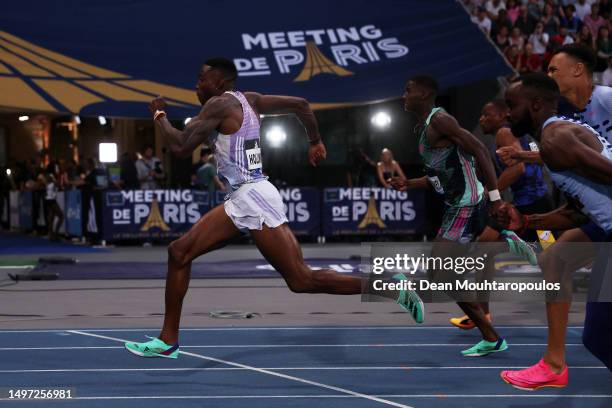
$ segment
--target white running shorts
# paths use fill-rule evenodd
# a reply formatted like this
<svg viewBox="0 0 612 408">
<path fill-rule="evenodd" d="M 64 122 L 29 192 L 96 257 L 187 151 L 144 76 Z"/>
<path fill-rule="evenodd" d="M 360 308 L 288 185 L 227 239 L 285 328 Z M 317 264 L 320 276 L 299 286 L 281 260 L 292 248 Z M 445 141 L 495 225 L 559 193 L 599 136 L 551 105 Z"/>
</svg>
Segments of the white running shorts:
<svg viewBox="0 0 612 408">
<path fill-rule="evenodd" d="M 257 182 L 244 184 L 231 194 L 224 204 L 225 211 L 237 228 L 242 231 L 251 230 L 261 230 L 264 224 L 271 228 L 275 228 L 284 223 L 288 222 L 285 212 L 285 207 L 278 191 L 268 180 L 264 180 Z"/>
</svg>

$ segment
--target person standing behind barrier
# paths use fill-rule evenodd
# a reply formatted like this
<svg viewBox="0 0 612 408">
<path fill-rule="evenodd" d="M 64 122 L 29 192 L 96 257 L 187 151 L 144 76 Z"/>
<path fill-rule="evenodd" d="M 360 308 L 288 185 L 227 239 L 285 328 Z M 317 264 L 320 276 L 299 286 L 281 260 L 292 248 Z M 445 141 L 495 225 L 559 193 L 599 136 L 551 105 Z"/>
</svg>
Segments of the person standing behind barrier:
<svg viewBox="0 0 612 408">
<path fill-rule="evenodd" d="M 153 155 L 154 152 L 152 146 L 146 146 L 143 157 L 136 162 L 136 166 L 140 183 L 140 188 L 145 190 L 156 189 L 160 187 L 160 183 L 164 178 L 165 176 L 161 160 Z"/>
<path fill-rule="evenodd" d="M 402 179 L 406 179 L 405 175 L 402 170 L 400 166 L 393 158 L 393 154 L 391 150 L 385 147 L 381 152 L 380 157 L 381 161 L 377 163 L 377 171 L 378 179 L 381 185 L 386 188 L 391 188 L 390 184 L 386 181 L 392 178 L 398 176 L 402 178 Z"/>
<path fill-rule="evenodd" d="M 226 186 L 221 182 L 217 174 L 217 168 L 214 161 L 212 150 L 208 147 L 202 148 L 200 153 L 201 157 L 200 161 L 200 165 L 197 170 L 195 175 L 197 188 L 209 192 L 209 196 L 212 200 L 216 190 L 225 191 L 227 190 Z"/>
<path fill-rule="evenodd" d="M 41 175 L 42 180 L 45 184 L 45 191 L 44 202 L 47 218 L 48 234 L 49 240 L 58 240 L 58 234 L 64 219 L 64 214 L 57 201 L 58 183 L 55 176 L 50 170 L 45 174 Z M 57 225 L 55 222 L 57 218 Z"/>
<path fill-rule="evenodd" d="M 130 152 L 126 152 L 121 156 L 120 165 L 120 179 L 118 184 L 121 189 L 130 190 L 140 189 L 140 184 L 138 176 L 138 172 L 136 164 L 138 160 L 135 153 Z"/>
</svg>

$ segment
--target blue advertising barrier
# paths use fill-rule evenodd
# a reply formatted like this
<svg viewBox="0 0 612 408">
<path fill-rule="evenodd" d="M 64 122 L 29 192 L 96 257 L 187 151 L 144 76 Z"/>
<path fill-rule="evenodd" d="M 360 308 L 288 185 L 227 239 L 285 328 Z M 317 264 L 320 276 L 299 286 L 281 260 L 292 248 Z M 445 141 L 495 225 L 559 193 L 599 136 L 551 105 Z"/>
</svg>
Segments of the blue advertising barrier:
<svg viewBox="0 0 612 408">
<path fill-rule="evenodd" d="M 122 191 L 106 191 L 103 196 L 103 227 L 102 234 L 105 240 L 132 239 L 162 239 L 179 237 L 201 218 L 210 208 L 209 195 L 208 191 L 184 190 L 126 190 Z"/>
<path fill-rule="evenodd" d="M 289 226 L 295 235 L 304 236 L 319 236 L 321 223 L 320 200 L 320 193 L 318 189 L 309 187 L 292 187 L 279 189 L 279 191 L 285 205 L 285 211 L 289 222 Z"/>
<path fill-rule="evenodd" d="M 423 232 L 425 217 L 425 195 L 423 191 L 413 190 L 402 192 L 377 187 L 375 188 L 328 188 L 324 190 L 322 214 L 323 222 L 323 232 L 325 236 L 344 235 L 408 234 Z"/>
<path fill-rule="evenodd" d="M 69 190 L 64 192 L 65 204 L 65 214 L 66 234 L 73 236 L 81 236 L 83 232 L 82 229 L 82 196 L 80 190 Z"/>
<path fill-rule="evenodd" d="M 26 191 L 19 194 L 19 228 L 23 230 L 32 230 L 34 225 L 33 202 L 33 193 L 30 191 Z"/>
<path fill-rule="evenodd" d="M 322 191 L 312 187 L 289 187 L 278 190 L 284 202 L 289 226 L 297 236 L 315 236 L 407 234 L 422 233 L 426 214 L 424 193 L 417 190 L 402 192 L 380 188 L 327 188 Z M 108 241 L 124 239 L 162 239 L 179 237 L 212 208 L 211 203 L 222 204 L 225 193 L 217 192 L 211 201 L 207 191 L 189 190 L 129 190 L 125 191 L 107 191 L 103 193 L 102 214 L 103 238 Z M 65 191 L 66 233 L 72 236 L 81 236 L 83 232 L 82 196 L 79 190 Z M 19 193 L 19 227 L 23 229 L 32 228 L 32 193 Z"/>
</svg>

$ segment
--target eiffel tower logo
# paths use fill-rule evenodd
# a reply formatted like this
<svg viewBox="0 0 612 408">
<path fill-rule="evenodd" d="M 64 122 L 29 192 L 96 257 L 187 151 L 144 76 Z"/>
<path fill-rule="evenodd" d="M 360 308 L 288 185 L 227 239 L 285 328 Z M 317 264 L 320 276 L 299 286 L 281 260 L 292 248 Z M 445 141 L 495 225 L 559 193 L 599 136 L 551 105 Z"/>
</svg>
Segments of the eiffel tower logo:
<svg viewBox="0 0 612 408">
<path fill-rule="evenodd" d="M 160 213 L 159 206 L 157 200 L 153 200 L 149 216 L 147 220 L 141 229 L 141 231 L 145 232 L 152 228 L 156 227 L 164 231 L 169 231 L 170 229 L 166 223 L 163 220 Z"/>
<path fill-rule="evenodd" d="M 374 197 L 370 197 L 367 210 L 365 215 L 361 222 L 358 226 L 359 229 L 363 229 L 369 225 L 374 224 L 381 228 L 387 228 L 387 227 L 380 217 L 380 216 L 376 208 L 376 203 Z"/>
<path fill-rule="evenodd" d="M 195 91 L 137 78 L 86 63 L 39 46 L 6 32 L 0 30 L 0 102 L 0 106 L 16 109 L 24 109 L 48 112 L 78 113 L 87 106 L 94 104 L 120 102 L 149 102 L 158 95 L 164 95 L 170 105 L 186 108 L 199 105 Z"/>
<path fill-rule="evenodd" d="M 306 47 L 307 56 L 305 65 L 301 72 L 293 81 L 296 82 L 306 81 L 317 74 L 328 73 L 343 76 L 353 75 L 353 72 L 347 70 L 329 60 L 317 47 L 314 42 L 307 42 Z"/>
</svg>

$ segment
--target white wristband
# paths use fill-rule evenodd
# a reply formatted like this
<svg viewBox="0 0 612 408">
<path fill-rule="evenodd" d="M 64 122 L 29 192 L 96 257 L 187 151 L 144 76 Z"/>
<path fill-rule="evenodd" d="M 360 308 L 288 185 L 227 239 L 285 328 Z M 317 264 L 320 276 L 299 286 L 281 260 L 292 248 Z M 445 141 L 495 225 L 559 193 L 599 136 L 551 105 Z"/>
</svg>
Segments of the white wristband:
<svg viewBox="0 0 612 408">
<path fill-rule="evenodd" d="M 162 116 L 166 116 L 166 112 L 162 110 L 156 110 L 155 114 L 154 115 L 154 120 L 156 120 L 160 117 Z"/>
<path fill-rule="evenodd" d="M 498 189 L 494 189 L 496 190 L 489 191 L 489 198 L 491 202 L 497 201 L 501 199 L 501 197 Z"/>
</svg>

